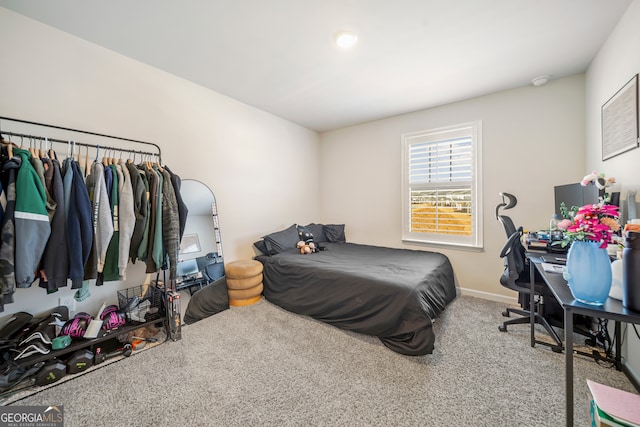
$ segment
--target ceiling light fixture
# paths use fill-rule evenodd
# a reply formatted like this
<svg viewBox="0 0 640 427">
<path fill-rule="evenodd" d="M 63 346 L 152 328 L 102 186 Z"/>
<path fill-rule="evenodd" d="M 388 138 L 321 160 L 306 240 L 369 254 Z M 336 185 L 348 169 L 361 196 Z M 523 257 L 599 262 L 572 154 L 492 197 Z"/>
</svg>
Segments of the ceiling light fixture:
<svg viewBox="0 0 640 427">
<path fill-rule="evenodd" d="M 549 80 L 550 77 L 547 75 L 542 75 L 544 76 L 539 76 L 532 79 L 531 81 L 532 85 L 537 87 L 546 84 Z"/>
<path fill-rule="evenodd" d="M 341 31 L 343 32 L 336 33 L 334 37 L 336 43 L 339 48 L 344 49 L 348 49 L 352 47 L 357 43 L 358 37 L 354 32 L 346 31 Z"/>
</svg>

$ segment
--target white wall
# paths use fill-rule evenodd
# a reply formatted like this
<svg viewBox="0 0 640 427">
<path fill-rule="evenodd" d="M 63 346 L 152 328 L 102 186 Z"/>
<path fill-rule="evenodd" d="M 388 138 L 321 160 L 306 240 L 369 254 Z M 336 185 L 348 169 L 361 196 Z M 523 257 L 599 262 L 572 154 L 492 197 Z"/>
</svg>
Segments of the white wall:
<svg viewBox="0 0 640 427">
<path fill-rule="evenodd" d="M 226 261 L 254 256 L 251 243 L 263 235 L 297 222 L 318 221 L 319 198 L 311 196 L 319 192 L 318 165 L 301 159 L 317 159 L 319 139 L 316 133 L 197 85 L 6 10 L 0 7 L 0 56 L 4 65 L 0 68 L 0 115 L 153 142 L 161 146 L 164 163 L 184 179 L 191 178 L 202 181 L 214 191 L 218 206 Z M 46 296 L 44 291 L 35 287 L 17 290 L 16 303 L 5 306 L 5 313 L 22 310 L 35 313 L 57 304 L 57 295 Z M 144 276 L 137 262 L 130 270 L 127 283 L 109 283 L 101 288 L 91 287 L 92 297 L 78 308 L 93 312 L 105 298 L 115 300 L 116 289 L 140 284 Z M 79 136 L 77 140 L 95 143 L 96 139 Z M 3 120 L 0 129 L 16 129 Z M 70 290 L 63 290 L 57 294 L 67 295 Z M 297 172 L 303 164 L 304 176 Z M 64 154 L 66 147 L 55 147 Z"/>
<path fill-rule="evenodd" d="M 459 285 L 466 293 L 498 299 L 516 295 L 501 286 L 498 279 L 504 267 L 498 254 L 506 239 L 504 231 L 494 216 L 495 207 L 500 201 L 498 194 L 504 190 L 518 196 L 518 205 L 508 212 L 517 224 L 533 230 L 546 227 L 554 209 L 553 189 L 554 185 L 578 182 L 584 175 L 584 75 L 577 75 L 552 81 L 541 87 L 528 86 L 439 107 L 385 119 L 321 134 L 321 219 L 325 222 L 345 222 L 348 240 L 361 243 L 429 250 L 434 248 L 405 245 L 401 241 L 401 134 L 480 120 L 482 124 L 484 250 L 480 252 L 436 248 L 451 258 Z"/>
<path fill-rule="evenodd" d="M 586 72 L 586 170 L 594 170 L 616 178 L 618 184 L 615 189 L 621 192 L 621 198 L 626 199 L 627 191 L 632 190 L 640 194 L 640 175 L 637 168 L 640 163 L 640 149 L 635 149 L 603 162 L 601 152 L 602 133 L 601 122 L 601 106 L 636 74 L 640 72 L 640 26 L 640 1 L 634 0 Z M 640 381 L 640 342 L 629 325 L 624 341 L 625 346 L 623 354 L 630 369 L 638 381 Z M 640 195 L 635 200 L 640 200 Z"/>
</svg>

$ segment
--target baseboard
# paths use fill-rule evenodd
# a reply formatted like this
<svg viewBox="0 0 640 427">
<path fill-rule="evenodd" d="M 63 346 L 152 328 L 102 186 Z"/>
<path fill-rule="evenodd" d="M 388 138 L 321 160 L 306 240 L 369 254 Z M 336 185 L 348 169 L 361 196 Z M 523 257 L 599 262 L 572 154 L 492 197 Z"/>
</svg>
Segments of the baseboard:
<svg viewBox="0 0 640 427">
<path fill-rule="evenodd" d="M 627 364 L 623 362 L 622 366 L 622 370 L 625 374 L 629 380 L 634 386 L 636 390 L 640 392 L 640 376 Z"/>
<path fill-rule="evenodd" d="M 476 290 L 472 289 L 462 288 L 458 288 L 460 295 L 470 296 L 489 300 L 493 301 L 500 302 L 511 305 L 518 305 L 518 300 L 517 295 L 513 297 L 481 291 Z"/>
</svg>

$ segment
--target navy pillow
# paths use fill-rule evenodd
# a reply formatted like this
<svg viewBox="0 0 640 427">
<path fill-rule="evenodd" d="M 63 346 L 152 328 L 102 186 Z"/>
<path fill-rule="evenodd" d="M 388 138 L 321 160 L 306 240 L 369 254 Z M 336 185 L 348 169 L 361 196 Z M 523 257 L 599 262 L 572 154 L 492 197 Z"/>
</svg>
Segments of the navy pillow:
<svg viewBox="0 0 640 427">
<path fill-rule="evenodd" d="M 325 224 L 323 227 L 324 233 L 328 242 L 346 242 L 345 231 L 344 233 L 345 224 Z"/>
<path fill-rule="evenodd" d="M 316 224 L 312 223 L 302 227 L 298 227 L 299 229 L 303 228 L 310 232 L 314 237 L 314 241 L 317 242 L 326 242 L 327 240 L 322 224 Z"/>
<path fill-rule="evenodd" d="M 299 240 L 297 225 L 295 223 L 286 229 L 278 232 L 272 233 L 263 237 L 268 255 L 273 255 L 284 251 L 288 249 L 295 248 L 297 243 Z"/>
<path fill-rule="evenodd" d="M 268 253 L 268 251 L 266 247 L 266 243 L 264 240 L 260 240 L 253 243 L 254 247 L 262 254 L 267 255 Z"/>
</svg>

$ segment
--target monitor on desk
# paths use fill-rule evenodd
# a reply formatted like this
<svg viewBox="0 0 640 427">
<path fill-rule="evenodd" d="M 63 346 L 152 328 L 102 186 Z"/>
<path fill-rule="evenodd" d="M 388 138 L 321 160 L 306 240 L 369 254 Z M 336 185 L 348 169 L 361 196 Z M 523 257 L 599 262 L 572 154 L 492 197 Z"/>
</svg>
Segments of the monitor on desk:
<svg viewBox="0 0 640 427">
<path fill-rule="evenodd" d="M 198 265 L 196 259 L 189 259 L 187 260 L 183 260 L 177 263 L 177 277 L 186 277 L 197 274 L 200 270 L 199 271 Z"/>
<path fill-rule="evenodd" d="M 574 184 L 570 184 L 555 186 L 554 190 L 555 202 L 555 212 L 561 220 L 563 217 L 560 211 L 561 202 L 564 202 L 567 208 L 570 209 L 574 206 L 581 207 L 588 204 L 594 204 L 599 202 L 599 190 L 595 185 L 591 184 L 583 187 L 579 182 Z"/>
</svg>

